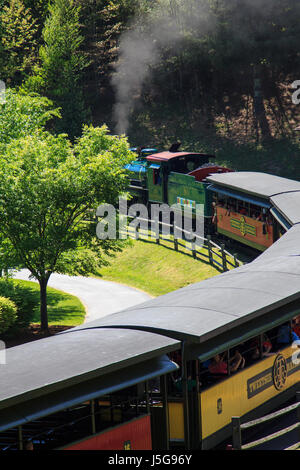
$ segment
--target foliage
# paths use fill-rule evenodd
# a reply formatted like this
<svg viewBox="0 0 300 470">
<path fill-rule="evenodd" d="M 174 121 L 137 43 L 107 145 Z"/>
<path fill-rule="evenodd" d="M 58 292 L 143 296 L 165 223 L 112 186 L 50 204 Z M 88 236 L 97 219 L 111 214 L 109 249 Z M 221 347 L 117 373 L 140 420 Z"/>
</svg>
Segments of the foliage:
<svg viewBox="0 0 300 470">
<path fill-rule="evenodd" d="M 52 102 L 46 98 L 35 94 L 29 94 L 22 91 L 17 92 L 15 89 L 6 89 L 6 103 L 0 105 L 0 119 L 1 123 L 0 132 L 0 144 L 6 144 L 13 139 L 16 139 L 30 135 L 39 129 L 45 127 L 47 123 L 55 117 L 60 117 L 59 110 L 54 108 Z"/>
<path fill-rule="evenodd" d="M 37 45 L 36 36 L 37 30 L 36 21 L 33 17 L 30 9 L 26 8 L 21 0 L 10 0 L 10 2 L 1 9 L 0 18 L 1 29 L 0 32 L 0 57 L 1 79 L 6 81 L 7 85 L 15 85 L 21 82 L 22 80 L 31 69 L 35 61 L 35 54 Z"/>
<path fill-rule="evenodd" d="M 60 116 L 58 109 L 54 109 L 52 103 L 48 99 L 35 94 L 31 95 L 27 94 L 22 91 L 17 92 L 15 89 L 6 89 L 6 99 L 5 103 L 0 105 L 0 118 L 1 122 L 0 133 L 0 144 L 1 152 L 5 153 L 5 147 L 10 141 L 33 134 L 44 128 L 53 118 Z M 2 232 L 0 235 L 0 272 L 6 272 L 11 268 L 16 268 L 21 267 L 21 261 L 13 247 L 12 243 Z"/>
<path fill-rule="evenodd" d="M 53 325 L 74 326 L 82 324 L 86 314 L 84 306 L 79 299 L 75 296 L 50 287 L 47 288 L 47 300 L 49 320 L 49 324 Z M 31 312 L 28 311 L 28 322 L 31 324 L 38 324 L 40 321 L 39 303 L 40 299 L 40 291 L 38 283 L 29 281 L 13 279 L 14 284 L 32 297 L 34 304 L 31 309 Z"/>
<path fill-rule="evenodd" d="M 114 64 L 118 57 L 118 53 L 119 41 L 122 33 L 127 29 L 131 19 L 136 15 L 145 10 L 143 3 L 138 0 L 87 0 L 78 0 L 81 10 L 80 16 L 83 26 L 83 32 L 84 38 L 83 47 L 90 61 L 90 66 L 85 75 L 88 78 L 91 74 L 97 80 L 102 88 L 110 85 L 110 78 Z"/>
<path fill-rule="evenodd" d="M 5 278 L 0 278 L 0 296 L 5 297 L 13 301 L 16 306 L 16 318 L 14 324 L 14 328 L 22 328 L 27 327 L 30 323 L 32 319 L 33 311 L 37 308 L 39 303 L 39 299 L 35 295 L 33 291 L 28 287 L 21 284 L 11 279 Z"/>
<path fill-rule="evenodd" d="M 88 122 L 88 114 L 84 104 L 82 81 L 82 72 L 88 64 L 86 59 L 80 50 L 83 38 L 80 32 L 79 13 L 80 9 L 73 0 L 55 0 L 54 3 L 49 5 L 49 15 L 46 19 L 42 35 L 44 43 L 40 49 L 40 65 L 36 67 L 33 76 L 28 79 L 26 83 L 27 90 L 35 91 L 49 97 L 56 104 L 62 108 L 62 119 L 56 122 L 56 132 L 66 132 L 72 138 L 79 136 L 81 132 L 82 124 Z"/>
<path fill-rule="evenodd" d="M 89 271 L 93 264 L 98 267 L 101 263 L 101 247 L 106 251 L 115 249 L 115 240 L 102 242 L 96 239 L 96 229 L 95 225 L 85 223 L 87 212 L 91 209 L 95 210 L 102 202 L 116 204 L 119 194 L 127 188 L 126 174 L 122 167 L 132 156 L 127 141 L 123 138 L 108 135 L 108 129 L 104 127 L 97 129 L 87 126 L 74 148 L 64 135 L 55 136 L 41 131 L 25 138 L 16 139 L 7 144 L 5 151 L 0 157 L 0 212 L 1 232 L 9 240 L 22 263 L 40 283 L 41 293 L 41 319 L 43 328 L 47 328 L 47 314 L 46 289 L 49 278 L 53 272 L 69 273 L 84 272 L 88 265 Z"/>
<path fill-rule="evenodd" d="M 0 299 L 0 334 L 3 334 L 13 326 L 16 320 L 16 315 L 17 309 L 14 303 L 10 300 L 6 298 L 1 296 Z"/>
</svg>

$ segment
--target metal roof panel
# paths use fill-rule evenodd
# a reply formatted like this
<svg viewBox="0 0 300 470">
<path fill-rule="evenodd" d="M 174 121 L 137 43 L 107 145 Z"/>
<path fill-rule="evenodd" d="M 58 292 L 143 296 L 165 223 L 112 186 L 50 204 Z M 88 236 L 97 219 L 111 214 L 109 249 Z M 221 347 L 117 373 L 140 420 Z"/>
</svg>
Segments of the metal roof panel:
<svg viewBox="0 0 300 470">
<path fill-rule="evenodd" d="M 300 223 L 300 190 L 295 192 L 285 193 L 276 195 L 271 197 L 271 202 L 279 211 L 292 225 L 295 224 Z"/>
<path fill-rule="evenodd" d="M 240 192 L 251 194 L 259 197 L 268 198 L 277 194 L 285 193 L 295 191 L 300 191 L 300 182 L 277 176 L 258 172 L 249 172 L 245 171 L 243 172 L 232 172 L 212 175 L 207 177 L 208 181 L 217 185 L 225 186 Z"/>
<path fill-rule="evenodd" d="M 106 329 L 75 331 L 71 328 L 68 335 L 58 335 L 17 346 L 6 350 L 6 363 L 0 366 L 0 409 L 13 401 L 27 400 L 51 392 L 98 377 L 115 372 L 119 374 L 124 368 L 141 363 L 141 362 L 161 355 L 180 346 L 178 341 L 146 332 L 130 330 Z"/>
</svg>

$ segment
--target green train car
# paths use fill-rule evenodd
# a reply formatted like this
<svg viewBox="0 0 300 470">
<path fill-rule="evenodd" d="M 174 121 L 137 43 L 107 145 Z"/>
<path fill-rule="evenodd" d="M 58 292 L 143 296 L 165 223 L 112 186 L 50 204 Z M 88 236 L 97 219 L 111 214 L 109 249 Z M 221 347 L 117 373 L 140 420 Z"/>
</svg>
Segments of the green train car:
<svg viewBox="0 0 300 470">
<path fill-rule="evenodd" d="M 203 214 L 205 218 L 212 218 L 212 193 L 206 189 L 208 184 L 205 180 L 207 176 L 213 173 L 221 173 L 233 171 L 227 168 L 209 162 L 215 156 L 207 154 L 192 152 L 184 152 L 174 151 L 172 146 L 169 151 L 159 152 L 154 149 L 142 149 L 137 160 L 126 166 L 130 183 L 130 192 L 133 197 L 133 202 L 137 202 L 149 205 L 154 204 L 167 204 L 176 210 L 181 211 L 186 207 L 190 207 L 193 218 L 196 213 L 196 205 L 202 204 L 204 209 Z"/>
</svg>

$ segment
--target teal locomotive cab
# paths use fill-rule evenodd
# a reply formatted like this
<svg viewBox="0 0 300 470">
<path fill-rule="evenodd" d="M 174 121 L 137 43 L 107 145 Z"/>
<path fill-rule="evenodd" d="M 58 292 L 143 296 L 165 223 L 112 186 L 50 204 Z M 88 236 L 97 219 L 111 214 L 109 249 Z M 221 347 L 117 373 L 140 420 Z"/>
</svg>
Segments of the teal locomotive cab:
<svg viewBox="0 0 300 470">
<path fill-rule="evenodd" d="M 158 153 L 158 150 L 154 148 L 145 148 L 141 149 L 140 153 L 140 157 L 144 159 L 145 158 L 150 155 Z"/>
<path fill-rule="evenodd" d="M 130 193 L 133 199 L 132 200 L 133 203 L 142 203 L 146 204 L 148 200 L 147 168 L 149 167 L 149 163 L 146 159 L 147 156 L 152 154 L 157 153 L 158 150 L 153 148 L 146 148 L 142 149 L 134 148 L 130 148 L 131 151 L 138 154 L 138 159 L 126 165 L 125 167 L 130 182 L 129 187 Z"/>
</svg>

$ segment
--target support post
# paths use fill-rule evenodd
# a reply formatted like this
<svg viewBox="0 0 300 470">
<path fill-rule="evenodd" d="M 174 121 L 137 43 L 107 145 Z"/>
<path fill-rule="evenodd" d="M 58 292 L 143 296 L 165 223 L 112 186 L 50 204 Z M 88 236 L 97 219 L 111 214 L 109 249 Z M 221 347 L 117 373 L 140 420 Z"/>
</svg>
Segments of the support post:
<svg viewBox="0 0 300 470">
<path fill-rule="evenodd" d="M 160 378 L 160 389 L 161 389 L 163 405 L 164 414 L 165 434 L 164 432 L 165 438 L 165 442 L 164 449 L 169 450 L 169 441 L 170 443 L 169 434 L 169 412 L 168 408 L 167 387 L 167 379 L 166 375 L 165 375 Z"/>
<path fill-rule="evenodd" d="M 240 424 L 240 417 L 232 417 L 232 433 L 233 449 L 236 450 L 241 450 L 242 446 L 241 429 Z"/>
<path fill-rule="evenodd" d="M 300 404 L 297 409 L 297 420 L 299 425 L 298 430 L 298 439 L 300 444 Z M 296 396 L 296 400 L 299 404 L 300 402 L 300 391 L 297 391 Z"/>
<path fill-rule="evenodd" d="M 196 259 L 197 257 L 196 245 L 194 241 L 192 244 L 192 248 L 193 258 Z"/>
<path fill-rule="evenodd" d="M 213 264 L 213 257 L 211 245 L 211 236 L 209 235 L 207 235 L 207 243 L 208 251 L 209 261 L 212 266 Z"/>
<path fill-rule="evenodd" d="M 227 260 L 225 250 L 225 245 L 223 244 L 221 244 L 222 263 L 223 267 L 223 271 L 226 272 L 228 270 L 227 267 Z"/>
<path fill-rule="evenodd" d="M 92 434 L 96 434 L 96 429 L 95 412 L 95 401 L 93 400 L 92 399 L 90 403 L 91 409 L 91 418 L 92 430 Z"/>
<path fill-rule="evenodd" d="M 182 379 L 183 404 L 184 412 L 184 436 L 185 448 L 186 450 L 190 450 L 191 446 L 190 439 L 190 433 L 189 410 L 189 404 L 188 387 L 187 366 L 187 362 L 184 356 L 184 354 L 182 354 L 182 366 L 183 370 Z"/>
<path fill-rule="evenodd" d="M 235 268 L 238 268 L 239 267 L 239 263 L 237 258 L 237 254 L 235 254 L 233 255 Z"/>
<path fill-rule="evenodd" d="M 22 425 L 18 426 L 18 448 L 19 450 L 23 450 L 23 439 L 22 426 L 20 426 Z"/>
</svg>

